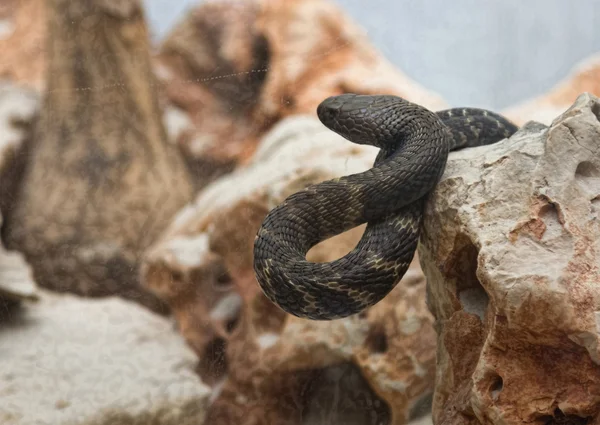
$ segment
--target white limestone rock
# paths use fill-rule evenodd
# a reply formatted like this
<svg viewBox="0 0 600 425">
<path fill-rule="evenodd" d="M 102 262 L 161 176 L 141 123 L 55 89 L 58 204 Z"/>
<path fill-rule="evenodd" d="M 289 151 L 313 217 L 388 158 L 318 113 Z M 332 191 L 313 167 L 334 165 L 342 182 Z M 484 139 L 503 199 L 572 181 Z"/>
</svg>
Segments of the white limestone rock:
<svg viewBox="0 0 600 425">
<path fill-rule="evenodd" d="M 194 372 L 196 357 L 174 330 L 171 322 L 133 303 L 118 298 L 86 299 L 68 295 L 57 295 L 44 291 L 39 302 L 15 313 L 8 322 L 4 322 L 0 327 L 0 421 L 4 425 L 68 425 L 97 424 L 126 425 L 197 425 L 202 423 L 209 392 Z"/>
</svg>

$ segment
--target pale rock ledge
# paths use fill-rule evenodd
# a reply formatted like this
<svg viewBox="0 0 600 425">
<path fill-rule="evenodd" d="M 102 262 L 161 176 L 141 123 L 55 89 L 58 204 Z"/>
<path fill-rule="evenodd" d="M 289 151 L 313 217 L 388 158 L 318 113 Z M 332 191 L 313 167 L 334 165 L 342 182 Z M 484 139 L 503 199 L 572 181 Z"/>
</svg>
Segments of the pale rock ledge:
<svg viewBox="0 0 600 425">
<path fill-rule="evenodd" d="M 428 203 L 419 252 L 420 261 L 428 281 L 428 304 L 435 317 L 438 336 L 436 386 L 433 410 L 434 424 L 509 424 L 600 423 L 600 412 L 600 100 L 587 93 L 579 96 L 573 105 L 548 127 L 531 121 L 511 138 L 491 146 L 468 149 L 451 154 L 444 175 Z"/>
</svg>

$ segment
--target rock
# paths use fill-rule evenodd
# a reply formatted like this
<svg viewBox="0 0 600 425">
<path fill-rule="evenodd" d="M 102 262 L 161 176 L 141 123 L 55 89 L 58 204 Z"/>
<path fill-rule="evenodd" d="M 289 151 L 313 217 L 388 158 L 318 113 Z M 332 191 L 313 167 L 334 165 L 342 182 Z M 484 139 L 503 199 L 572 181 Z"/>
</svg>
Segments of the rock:
<svg viewBox="0 0 600 425">
<path fill-rule="evenodd" d="M 30 136 L 31 124 L 38 110 L 39 104 L 39 98 L 35 92 L 15 85 L 8 82 L 0 82 L 0 231 L 2 227 L 2 212 L 7 212 L 12 206 L 15 194 L 15 188 L 24 166 L 26 154 L 26 145 Z M 20 253 L 13 251 L 6 251 L 0 238 L 0 320 L 4 319 L 5 308 L 22 300 L 32 301 L 37 299 L 37 288 L 32 276 L 32 272 Z"/>
<path fill-rule="evenodd" d="M 428 281 L 428 304 L 435 317 L 438 340 L 436 388 L 433 406 L 434 424 L 517 424 L 599 423 L 600 413 L 600 273 L 600 100 L 589 94 L 582 94 L 568 111 L 554 120 L 551 127 L 531 122 L 509 139 L 494 145 L 451 153 L 445 173 L 428 203 L 419 251 L 420 261 Z"/>
<path fill-rule="evenodd" d="M 50 42 L 48 52 L 48 86 L 14 207 L 7 214 L 3 235 L 7 248 L 23 252 L 39 285 L 49 289 L 89 296 L 119 296 L 137 301 L 156 311 L 165 311 L 165 306 L 139 286 L 138 265 L 141 254 L 165 228 L 172 218 L 193 196 L 194 190 L 191 177 L 176 147 L 168 144 L 158 103 L 157 84 L 152 72 L 147 29 L 140 0 L 73 2 L 66 0 L 47 2 Z M 106 63 L 110 63 L 110 72 L 105 72 Z"/>
<path fill-rule="evenodd" d="M 173 330 L 170 322 L 133 303 L 112 297 L 99 300 L 82 299 L 71 295 L 57 295 L 44 292 L 39 303 L 14 315 L 9 323 L 3 323 L 0 328 L 0 352 L 2 356 L 0 367 L 0 422 L 4 425 L 65 425 L 98 424 L 139 425 L 143 424 L 170 425 L 196 425 L 202 423 L 209 393 L 194 372 L 196 356 Z"/>
<path fill-rule="evenodd" d="M 345 92 L 397 94 L 434 109 L 446 106 L 440 97 L 424 89 L 395 68 L 372 46 L 363 30 L 332 2 L 321 0 L 253 0 L 226 2 L 204 2 L 190 12 L 164 41 L 157 56 L 157 73 L 163 82 L 168 100 L 189 115 L 196 129 L 180 142 L 188 157 L 198 159 L 198 172 L 208 167 L 225 168 L 249 161 L 263 134 L 282 118 L 297 114 L 316 114 L 316 106 L 328 96 Z"/>
<path fill-rule="evenodd" d="M 505 110 L 503 114 L 519 125 L 521 125 L 530 120 L 535 120 L 545 124 L 549 125 L 556 116 L 564 112 L 575 100 L 581 93 L 588 92 L 594 95 L 600 96 L 600 54 L 596 54 L 575 66 L 570 75 L 556 85 L 547 93 L 536 98 L 525 101 L 518 104 Z"/>
<path fill-rule="evenodd" d="M 47 23 L 46 2 L 42 0 L 3 0 L 0 6 L 0 78 L 9 79 L 22 85 L 41 92 L 45 87 L 45 75 L 47 64 Z"/>
<path fill-rule="evenodd" d="M 426 309 L 424 281 L 416 260 L 408 274 L 386 299 L 362 315 L 331 322 L 307 321 L 287 315 L 264 297 L 255 279 L 252 264 L 254 237 L 267 212 L 286 197 L 309 184 L 370 168 L 377 152 L 374 147 L 351 144 L 327 129 L 313 116 L 299 116 L 285 119 L 267 134 L 249 165 L 209 185 L 198 196 L 194 204 L 183 210 L 155 245 L 146 252 L 141 269 L 143 284 L 171 306 L 183 335 L 200 357 L 200 375 L 215 388 L 207 422 L 211 424 L 318 424 L 317 417 L 324 417 L 336 423 L 364 423 L 364 414 L 390 424 L 402 424 L 418 413 L 431 394 L 435 363 L 434 334 L 430 313 Z M 314 261 L 330 261 L 347 253 L 358 241 L 363 229 L 359 227 L 315 246 L 307 257 Z M 331 399 L 336 391 L 340 399 Z"/>
<path fill-rule="evenodd" d="M 8 81 L 0 81 L 0 211 L 6 213 L 13 204 L 16 193 L 16 186 L 21 176 L 27 155 L 27 143 L 31 137 L 31 130 L 32 124 L 38 112 L 40 102 L 39 95 L 31 89 L 26 89 Z"/>
<path fill-rule="evenodd" d="M 0 242 L 0 304 L 5 303 L 12 303 L 24 300 L 33 301 L 38 301 L 38 295 L 37 286 L 34 281 L 31 269 L 20 253 L 12 251 L 6 251 Z M 5 317 L 0 305 L 0 321 Z"/>
</svg>

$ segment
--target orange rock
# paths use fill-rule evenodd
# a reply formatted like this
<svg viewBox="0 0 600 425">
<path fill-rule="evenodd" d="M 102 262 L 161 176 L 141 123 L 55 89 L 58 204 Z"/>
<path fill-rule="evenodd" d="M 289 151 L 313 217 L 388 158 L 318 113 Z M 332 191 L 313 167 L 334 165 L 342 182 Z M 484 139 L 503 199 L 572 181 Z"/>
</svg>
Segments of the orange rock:
<svg viewBox="0 0 600 425">
<path fill-rule="evenodd" d="M 440 97 L 422 88 L 396 69 L 371 45 L 364 32 L 334 4 L 324 0 L 261 0 L 205 2 L 190 12 L 165 40 L 157 57 L 158 73 L 165 85 L 166 94 L 170 102 L 190 115 L 195 128 L 180 142 L 189 155 L 209 164 L 248 163 L 261 136 L 279 120 L 293 114 L 315 114 L 317 105 L 328 96 L 345 92 L 397 94 L 435 110 L 446 106 Z"/>
<path fill-rule="evenodd" d="M 335 423 L 359 424 L 365 414 L 391 419 L 391 424 L 402 424 L 419 410 L 432 392 L 435 359 L 433 322 L 425 304 L 425 282 L 416 261 L 410 271 L 386 299 L 361 315 L 330 322 L 309 321 L 287 315 L 263 296 L 255 279 L 252 264 L 253 242 L 260 224 L 269 210 L 290 194 L 312 183 L 370 168 L 377 150 L 371 147 L 354 145 L 324 127 L 314 117 L 290 117 L 278 124 L 262 141 L 251 163 L 208 186 L 201 192 L 193 205 L 181 212 L 164 235 L 145 255 L 141 271 L 144 284 L 169 303 L 184 336 L 200 356 L 200 372 L 204 381 L 214 385 L 214 400 L 207 414 L 211 424 L 299 424 L 301 417 L 326 414 Z M 308 258 L 314 261 L 330 261 L 350 251 L 357 243 L 363 229 L 355 229 L 317 245 L 309 253 Z M 328 398 L 333 386 L 340 393 L 339 405 Z"/>
<path fill-rule="evenodd" d="M 19 83 L 39 91 L 43 90 L 45 86 L 46 56 L 46 23 L 45 0 L 3 0 L 0 5 L 0 77 Z"/>
</svg>

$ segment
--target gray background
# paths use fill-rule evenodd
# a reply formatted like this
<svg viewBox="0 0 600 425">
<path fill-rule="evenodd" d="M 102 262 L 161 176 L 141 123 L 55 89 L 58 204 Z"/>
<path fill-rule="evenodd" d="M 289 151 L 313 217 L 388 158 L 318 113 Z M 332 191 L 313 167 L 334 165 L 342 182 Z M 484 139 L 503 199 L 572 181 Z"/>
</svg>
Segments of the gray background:
<svg viewBox="0 0 600 425">
<path fill-rule="evenodd" d="M 427 88 L 439 93 L 453 106 L 473 106 L 500 109 L 526 99 L 543 93 L 568 74 L 570 69 L 579 61 L 600 50 L 600 0 L 346 0 L 336 0 L 338 4 L 367 30 L 369 37 L 378 49 L 404 72 Z M 156 41 L 163 37 L 188 8 L 202 2 L 187 0 L 145 0 L 148 19 Z"/>
</svg>

